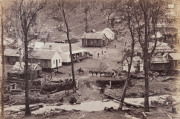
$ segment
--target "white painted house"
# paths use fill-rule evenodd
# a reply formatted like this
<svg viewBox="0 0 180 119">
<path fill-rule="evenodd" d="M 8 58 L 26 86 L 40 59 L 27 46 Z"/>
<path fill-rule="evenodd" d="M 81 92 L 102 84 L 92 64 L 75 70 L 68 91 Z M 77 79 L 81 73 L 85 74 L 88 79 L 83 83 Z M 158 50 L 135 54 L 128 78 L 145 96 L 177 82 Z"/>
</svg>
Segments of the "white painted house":
<svg viewBox="0 0 180 119">
<path fill-rule="evenodd" d="M 70 57 L 69 44 L 54 43 L 50 42 L 46 42 L 42 48 L 42 49 L 53 50 L 57 51 L 62 58 L 62 62 L 66 64 L 66 63 L 70 63 L 71 59 Z M 87 51 L 81 48 L 74 44 L 71 44 L 72 48 L 72 53 L 73 59 L 74 61 L 84 59 L 82 58 L 86 58 L 88 53 L 87 52 Z"/>
<path fill-rule="evenodd" d="M 40 49 L 35 49 L 37 50 L 33 50 L 29 55 L 29 59 L 31 63 L 39 63 L 42 68 L 47 69 L 51 69 L 56 68 L 62 66 L 62 58 L 56 50 Z"/>
</svg>

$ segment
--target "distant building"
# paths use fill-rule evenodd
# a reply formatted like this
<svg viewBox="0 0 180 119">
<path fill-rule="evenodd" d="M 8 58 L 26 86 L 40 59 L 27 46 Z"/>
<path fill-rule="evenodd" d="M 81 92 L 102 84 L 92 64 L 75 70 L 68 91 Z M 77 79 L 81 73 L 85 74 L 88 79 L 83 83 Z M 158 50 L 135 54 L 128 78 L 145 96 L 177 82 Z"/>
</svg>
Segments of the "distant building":
<svg viewBox="0 0 180 119">
<path fill-rule="evenodd" d="M 84 33 L 82 37 L 82 46 L 85 47 L 102 47 L 108 45 L 109 40 L 108 39 L 105 35 L 104 33 L 98 32 L 99 33 L 95 32 L 97 33 Z"/>
<path fill-rule="evenodd" d="M 51 69 L 56 68 L 62 66 L 62 58 L 58 53 L 57 51 L 53 50 L 39 49 L 35 49 L 37 50 L 33 50 L 30 54 L 29 52 L 29 61 L 32 63 L 39 63 L 42 68 L 45 69 Z"/>
<path fill-rule="evenodd" d="M 11 79 L 15 78 L 18 79 L 23 79 L 25 77 L 24 70 L 25 63 L 23 62 L 19 63 L 21 62 L 17 62 L 13 65 L 12 70 L 11 68 L 8 72 L 8 78 Z M 35 63 L 29 63 L 28 66 L 31 72 L 30 71 L 31 75 L 31 79 L 35 79 L 39 77 L 37 76 L 40 76 L 42 72 L 42 69 L 39 64 Z"/>
<path fill-rule="evenodd" d="M 108 45 L 109 42 L 115 39 L 115 33 L 110 29 L 109 28 L 105 28 L 104 30 L 96 32 L 84 33 L 82 37 L 82 46 L 85 47 L 102 47 Z"/>
<path fill-rule="evenodd" d="M 168 58 L 170 61 L 171 69 L 175 71 L 180 71 L 180 53 L 169 53 Z"/>
<path fill-rule="evenodd" d="M 13 65 L 18 61 L 20 61 L 20 51 L 17 49 L 5 49 L 4 53 L 5 63 L 12 65 Z"/>
<path fill-rule="evenodd" d="M 16 62 L 14 66 L 13 64 L 12 70 L 11 68 L 8 72 L 8 80 L 6 81 L 8 89 L 9 92 L 10 90 L 10 93 L 14 93 L 15 94 L 21 92 L 23 90 L 24 90 L 25 87 L 24 82 L 24 78 L 27 77 L 24 73 L 24 67 L 25 63 L 23 62 L 19 63 L 21 62 Z M 30 70 L 30 78 L 29 82 L 30 88 L 32 84 L 30 83 L 32 82 L 40 76 L 41 76 L 42 70 L 42 69 L 39 64 L 35 63 L 29 63 L 28 66 Z"/>
<path fill-rule="evenodd" d="M 69 64 L 71 61 L 70 53 L 69 48 L 69 44 L 65 44 L 57 43 L 46 42 L 42 48 L 42 49 L 53 50 L 57 51 L 62 58 L 62 63 L 65 64 Z M 88 52 L 85 50 L 81 48 L 74 44 L 71 44 L 72 48 L 72 53 L 73 59 L 74 61 L 78 61 L 88 57 Z"/>
<path fill-rule="evenodd" d="M 105 34 L 106 37 L 110 40 L 114 40 L 115 38 L 115 34 L 111 29 L 107 28 L 105 28 L 105 29 L 100 32 L 104 34 Z"/>
<path fill-rule="evenodd" d="M 150 67 L 150 71 L 163 72 L 168 73 L 170 69 L 170 63 L 167 56 L 169 54 L 165 54 L 163 55 L 159 54 L 151 58 Z"/>
</svg>

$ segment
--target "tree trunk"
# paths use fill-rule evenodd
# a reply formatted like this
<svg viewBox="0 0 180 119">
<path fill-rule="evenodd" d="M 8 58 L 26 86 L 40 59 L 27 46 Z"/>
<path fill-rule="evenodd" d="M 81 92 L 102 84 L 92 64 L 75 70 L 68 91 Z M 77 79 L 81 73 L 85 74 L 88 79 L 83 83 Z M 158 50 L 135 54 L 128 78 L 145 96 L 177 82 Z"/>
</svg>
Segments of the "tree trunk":
<svg viewBox="0 0 180 119">
<path fill-rule="evenodd" d="M 30 79 L 29 75 L 28 62 L 28 45 L 27 36 L 27 32 L 25 32 L 24 35 L 25 39 L 24 37 L 25 52 L 24 51 L 25 57 L 25 62 L 24 73 L 26 77 L 25 78 L 25 110 L 26 108 L 25 112 L 25 116 L 27 116 L 31 115 L 31 112 L 29 106 L 29 77 Z"/>
<path fill-rule="evenodd" d="M 1 84 L 1 117 L 4 118 L 4 87 L 3 89 L 4 83 L 4 71 L 5 73 L 4 68 L 5 70 L 4 65 L 4 47 L 3 43 L 4 45 L 3 40 L 4 31 L 3 22 L 3 7 L 1 2 L 1 41 L 2 55 L 2 69 Z"/>
<path fill-rule="evenodd" d="M 144 69 L 145 81 L 145 85 L 144 100 L 144 110 L 145 112 L 149 112 L 149 82 L 148 78 L 149 66 L 148 57 L 149 59 L 148 50 L 148 34 L 147 25 L 148 27 L 147 18 L 147 13 L 144 13 L 145 28 L 144 31 L 145 29 L 145 36 L 144 49 L 143 54 L 144 52 L 143 56 L 144 62 Z"/>
<path fill-rule="evenodd" d="M 69 44 L 69 48 L 71 60 L 71 64 L 72 76 L 74 88 L 74 92 L 76 92 L 76 85 L 74 71 L 74 65 L 72 53 L 72 48 L 69 35 L 69 28 L 66 18 L 63 4 L 64 4 L 63 2 L 61 8 L 62 6 L 62 12 L 64 20 L 66 26 L 67 32 L 67 39 Z"/>
<path fill-rule="evenodd" d="M 130 63 L 128 65 L 128 71 L 126 80 L 123 90 L 123 94 L 122 94 L 120 103 L 119 110 L 122 110 L 125 96 L 127 88 L 129 81 L 130 77 L 129 79 L 130 75 L 130 74 L 133 58 L 134 54 L 134 50 L 135 40 L 133 30 L 134 30 L 133 27 L 131 27 L 130 23 L 131 25 L 131 20 L 129 16 L 128 19 L 128 26 L 131 36 L 131 48 L 130 59 Z"/>
</svg>

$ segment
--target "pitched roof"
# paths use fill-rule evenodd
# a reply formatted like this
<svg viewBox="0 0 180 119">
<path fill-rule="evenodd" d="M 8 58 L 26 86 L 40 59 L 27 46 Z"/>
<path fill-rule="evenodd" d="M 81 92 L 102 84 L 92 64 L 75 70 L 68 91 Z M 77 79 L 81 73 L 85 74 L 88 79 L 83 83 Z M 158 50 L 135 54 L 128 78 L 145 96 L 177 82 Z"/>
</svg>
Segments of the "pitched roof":
<svg viewBox="0 0 180 119">
<path fill-rule="evenodd" d="M 57 51 L 58 52 L 62 53 L 61 49 L 60 48 L 60 43 L 47 42 L 43 45 L 45 46 L 42 46 L 42 49 L 53 50 Z"/>
<path fill-rule="evenodd" d="M 169 53 L 170 57 L 174 60 L 180 60 L 180 53 Z"/>
<path fill-rule="evenodd" d="M 98 32 L 94 33 L 84 33 L 82 37 L 84 39 L 103 39 L 105 37 L 104 33 Z"/>
<path fill-rule="evenodd" d="M 169 63 L 169 59 L 168 61 L 167 57 L 159 55 L 154 56 L 151 60 L 151 63 Z"/>
<path fill-rule="evenodd" d="M 42 49 L 54 50 L 58 52 L 59 53 L 69 53 L 69 44 L 56 43 L 46 42 L 44 46 L 43 45 Z M 72 53 L 79 53 L 77 52 L 87 51 L 83 49 L 74 44 L 71 44 L 72 48 Z"/>
<path fill-rule="evenodd" d="M 14 56 L 19 57 L 19 53 L 18 49 L 7 49 L 4 51 L 4 55 L 7 56 Z"/>
<path fill-rule="evenodd" d="M 30 44 L 29 47 L 37 48 L 41 48 L 44 44 L 43 42 L 34 42 Z"/>
<path fill-rule="evenodd" d="M 101 32 L 105 34 L 105 35 L 108 39 L 113 40 L 115 38 L 115 34 L 111 29 L 107 28 L 105 28 L 105 29 L 101 31 Z"/>
<path fill-rule="evenodd" d="M 42 59 L 51 59 L 54 55 L 56 52 L 55 50 L 51 50 L 41 49 L 37 49 L 35 50 L 30 53 L 29 54 L 29 58 Z"/>
</svg>

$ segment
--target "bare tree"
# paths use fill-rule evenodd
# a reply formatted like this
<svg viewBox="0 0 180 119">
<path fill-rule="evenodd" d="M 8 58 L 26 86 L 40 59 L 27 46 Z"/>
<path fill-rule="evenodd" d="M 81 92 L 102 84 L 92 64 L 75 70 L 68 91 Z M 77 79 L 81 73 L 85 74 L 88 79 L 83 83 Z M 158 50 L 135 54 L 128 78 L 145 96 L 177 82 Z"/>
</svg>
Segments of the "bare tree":
<svg viewBox="0 0 180 119">
<path fill-rule="evenodd" d="M 144 67 L 145 82 L 144 99 L 144 110 L 145 112 L 149 111 L 149 77 L 148 72 L 149 74 L 149 68 L 151 57 L 152 57 L 156 47 L 157 42 L 157 38 L 156 34 L 157 30 L 157 24 L 165 15 L 165 7 L 164 0 L 152 0 L 154 1 L 148 0 L 126 0 L 125 3 L 126 4 L 124 10 L 121 11 L 127 14 L 123 15 L 122 16 L 122 17 L 127 18 L 127 28 L 129 29 L 131 36 L 132 41 L 131 43 L 130 62 L 128 66 L 128 71 L 130 71 L 132 59 L 134 50 L 135 40 L 136 39 L 138 40 L 140 45 L 142 49 L 142 55 Z M 120 109 L 122 109 L 123 102 L 126 91 L 126 89 L 128 80 L 127 78 L 123 91 L 123 93 L 120 106 Z M 149 45 L 150 43 L 154 43 L 153 47 L 150 48 Z M 152 34 L 153 35 L 156 37 L 153 39 L 151 39 Z"/>
<path fill-rule="evenodd" d="M 55 20 L 60 24 L 61 28 L 57 30 L 59 30 L 59 32 L 64 32 L 66 33 L 69 46 L 69 49 L 71 61 L 71 70 L 73 82 L 73 87 L 74 85 L 73 89 L 75 93 L 76 91 L 76 84 L 74 70 L 74 64 L 72 52 L 72 47 L 70 37 L 70 30 L 67 19 L 66 15 L 67 13 L 65 11 L 65 7 L 68 7 L 66 3 L 67 2 L 63 0 L 59 0 L 57 1 L 57 5 L 58 9 L 57 10 L 58 14 L 55 14 L 53 18 Z M 61 25 L 63 21 L 64 25 L 65 23 L 66 30 L 63 29 Z M 70 6 L 71 8 L 71 9 L 75 7 Z"/>
<path fill-rule="evenodd" d="M 128 1 L 123 5 L 124 6 L 119 9 L 120 11 L 119 15 L 122 16 L 121 19 L 124 24 L 125 25 L 126 25 L 129 31 L 131 38 L 130 42 L 131 44 L 131 48 L 127 50 L 124 56 L 123 57 L 125 61 L 126 59 L 128 66 L 128 70 L 126 79 L 121 98 L 119 109 L 122 110 L 124 100 L 128 84 L 130 77 L 130 73 L 133 59 L 134 55 L 135 38 L 135 31 L 136 33 L 135 26 L 135 20 L 134 16 L 136 13 L 135 5 L 134 1 Z"/>
<path fill-rule="evenodd" d="M 21 0 L 19 4 L 18 5 L 18 13 L 19 19 L 21 23 L 20 26 L 22 28 L 22 32 L 21 32 L 23 39 L 22 39 L 24 43 L 24 58 L 25 62 L 24 73 L 26 77 L 25 78 L 25 116 L 27 116 L 31 115 L 31 112 L 29 106 L 29 88 L 30 70 L 28 67 L 28 44 L 29 40 L 30 40 L 28 36 L 32 27 L 33 28 L 34 24 L 35 26 L 36 17 L 37 19 L 38 12 L 46 6 L 46 2 L 45 1 L 29 0 Z"/>
</svg>

